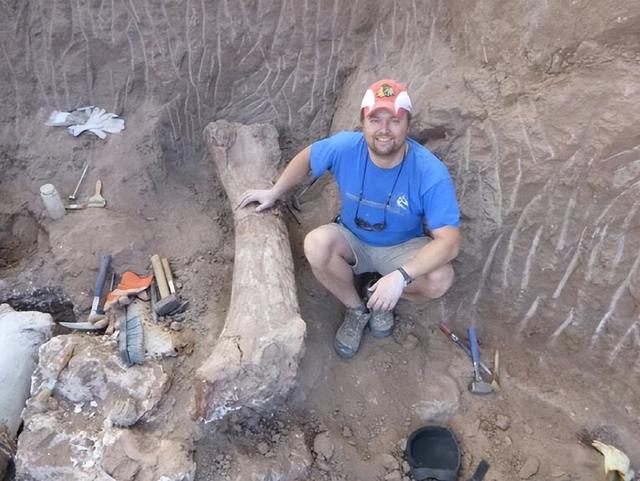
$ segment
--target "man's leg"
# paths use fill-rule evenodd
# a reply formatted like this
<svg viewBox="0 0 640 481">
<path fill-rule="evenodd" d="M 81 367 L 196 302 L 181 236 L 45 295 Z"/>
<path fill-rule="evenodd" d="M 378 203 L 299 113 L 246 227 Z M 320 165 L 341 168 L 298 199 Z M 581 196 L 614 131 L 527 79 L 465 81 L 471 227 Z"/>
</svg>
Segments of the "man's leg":
<svg viewBox="0 0 640 481">
<path fill-rule="evenodd" d="M 310 232 L 306 237 L 304 243 L 304 251 L 314 274 L 324 287 L 328 290 L 347 307 L 343 322 L 336 333 L 334 341 L 334 348 L 339 355 L 346 358 L 352 358 L 359 348 L 361 342 L 363 330 L 369 321 L 370 315 L 354 286 L 352 266 L 356 260 L 355 254 L 343 233 L 335 226 L 330 224 L 318 228 Z"/>
<path fill-rule="evenodd" d="M 354 285 L 352 266 L 355 262 L 355 256 L 348 242 L 339 229 L 330 224 L 316 228 L 307 235 L 304 241 L 304 252 L 318 281 L 348 308 L 356 308 L 362 306 L 362 301 Z"/>
</svg>

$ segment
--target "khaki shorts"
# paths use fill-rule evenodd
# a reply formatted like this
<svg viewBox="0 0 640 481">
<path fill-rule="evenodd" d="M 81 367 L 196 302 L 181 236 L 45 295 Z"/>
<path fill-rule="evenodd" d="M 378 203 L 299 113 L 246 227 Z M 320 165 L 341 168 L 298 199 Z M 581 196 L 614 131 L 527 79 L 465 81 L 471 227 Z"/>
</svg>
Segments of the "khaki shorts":
<svg viewBox="0 0 640 481">
<path fill-rule="evenodd" d="M 344 225 L 337 223 L 330 224 L 337 229 L 344 235 L 354 254 L 356 263 L 352 265 L 353 274 L 361 274 L 367 272 L 377 272 L 384 276 L 393 271 L 414 257 L 418 251 L 428 243 L 431 239 L 428 237 L 417 237 L 398 245 L 378 247 L 369 245 L 360 240 L 348 229 Z"/>
</svg>

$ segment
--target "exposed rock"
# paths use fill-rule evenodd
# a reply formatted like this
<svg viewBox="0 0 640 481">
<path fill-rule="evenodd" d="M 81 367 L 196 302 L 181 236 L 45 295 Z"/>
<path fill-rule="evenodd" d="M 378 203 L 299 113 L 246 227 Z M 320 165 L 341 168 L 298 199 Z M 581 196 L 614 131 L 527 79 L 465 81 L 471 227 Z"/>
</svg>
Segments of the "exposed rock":
<svg viewBox="0 0 640 481">
<path fill-rule="evenodd" d="M 385 469 L 386 471 L 390 471 L 395 470 L 398 468 L 398 462 L 395 457 L 390 454 L 386 453 L 385 453 L 381 455 L 379 459 L 382 465 Z"/>
<path fill-rule="evenodd" d="M 402 481 L 402 475 L 399 470 L 395 470 L 385 475 L 384 480 L 387 481 Z"/>
<path fill-rule="evenodd" d="M 196 466 L 191 458 L 190 447 L 179 440 L 173 440 L 155 436 L 149 433 L 139 433 L 129 430 L 123 430 L 115 429 L 106 429 L 102 439 L 103 451 L 101 458 L 101 467 L 107 475 L 119 480 L 152 481 L 160 479 L 164 481 L 189 481 L 194 479 Z"/>
<path fill-rule="evenodd" d="M 430 380 L 420 383 L 420 388 L 423 393 L 420 397 L 421 401 L 416 402 L 412 407 L 413 410 L 418 417 L 425 421 L 441 421 L 447 419 L 456 412 L 459 406 L 459 390 L 455 382 L 450 376 L 440 373 L 431 373 Z"/>
<path fill-rule="evenodd" d="M 538 471 L 540 466 L 540 462 L 537 457 L 533 456 L 529 456 L 523 465 L 520 469 L 518 473 L 520 479 L 528 479 L 534 476 Z"/>
<path fill-rule="evenodd" d="M 511 419 L 507 416 L 500 414 L 498 414 L 496 420 L 496 426 L 502 430 L 505 431 L 509 428 L 511 423 Z"/>
<path fill-rule="evenodd" d="M 116 473 L 124 479 L 153 480 L 161 470 L 168 476 L 167 480 L 184 481 L 192 479 L 194 470 L 187 439 L 177 442 L 171 441 L 162 434 L 147 430 L 142 434 L 110 427 L 112 423 L 125 426 L 131 426 L 152 413 L 169 384 L 169 378 L 160 365 L 150 361 L 143 365 L 126 368 L 120 359 L 116 346 L 102 338 L 76 334 L 55 337 L 41 347 L 38 367 L 33 376 L 32 391 L 34 395 L 42 392 L 43 387 L 54 385 L 49 397 L 56 403 L 44 410 L 38 404 L 38 395 L 29 399 L 23 414 L 25 420 L 24 429 L 19 438 L 16 465 L 17 476 L 27 479 L 63 479 L 71 481 L 112 479 L 109 473 Z M 60 367 L 67 356 L 66 367 L 60 372 Z M 63 353 L 73 352 L 71 357 Z M 174 450 L 175 456 L 167 455 Z"/>
<path fill-rule="evenodd" d="M 419 340 L 415 335 L 411 334 L 409 334 L 403 344 L 403 347 L 408 350 L 412 350 L 416 348 L 419 342 Z"/>
<path fill-rule="evenodd" d="M 332 458 L 334 451 L 334 444 L 328 432 L 322 432 L 317 435 L 314 439 L 313 446 L 314 451 L 325 460 L 329 460 Z"/>
</svg>

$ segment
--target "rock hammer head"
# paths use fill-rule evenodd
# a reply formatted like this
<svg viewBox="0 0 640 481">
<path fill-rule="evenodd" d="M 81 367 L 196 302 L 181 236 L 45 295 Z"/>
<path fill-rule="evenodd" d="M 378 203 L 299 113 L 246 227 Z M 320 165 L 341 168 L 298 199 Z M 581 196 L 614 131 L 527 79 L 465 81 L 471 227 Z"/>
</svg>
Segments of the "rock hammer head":
<svg viewBox="0 0 640 481">
<path fill-rule="evenodd" d="M 160 300 L 154 305 L 154 309 L 157 315 L 162 316 L 170 314 L 181 306 L 181 303 L 177 296 L 172 294 Z"/>
<path fill-rule="evenodd" d="M 489 394 L 493 392 L 493 387 L 488 383 L 482 380 L 478 380 L 474 379 L 469 385 L 469 391 L 474 394 Z"/>
</svg>

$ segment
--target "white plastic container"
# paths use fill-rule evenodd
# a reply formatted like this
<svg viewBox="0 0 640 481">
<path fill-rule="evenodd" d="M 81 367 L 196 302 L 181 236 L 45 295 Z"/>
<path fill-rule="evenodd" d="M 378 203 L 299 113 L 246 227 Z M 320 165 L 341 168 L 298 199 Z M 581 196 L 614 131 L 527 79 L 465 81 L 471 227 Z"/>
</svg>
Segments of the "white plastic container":
<svg viewBox="0 0 640 481">
<path fill-rule="evenodd" d="M 52 184 L 45 184 L 40 187 L 40 193 L 49 215 L 54 220 L 62 218 L 65 214 L 65 208 L 57 191 Z"/>
</svg>

